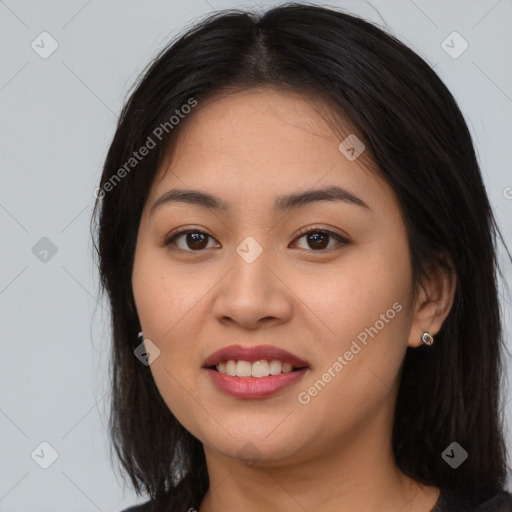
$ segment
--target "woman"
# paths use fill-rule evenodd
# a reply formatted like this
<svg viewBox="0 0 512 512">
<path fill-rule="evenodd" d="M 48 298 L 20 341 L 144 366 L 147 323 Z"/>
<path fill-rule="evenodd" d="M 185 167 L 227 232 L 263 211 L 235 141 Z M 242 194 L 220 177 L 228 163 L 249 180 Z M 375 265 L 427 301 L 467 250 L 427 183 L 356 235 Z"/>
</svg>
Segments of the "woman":
<svg viewBox="0 0 512 512">
<path fill-rule="evenodd" d="M 136 491 L 150 495 L 150 501 L 130 511 L 309 510 L 452 511 L 512 510 L 510 495 L 505 492 L 506 454 L 499 413 L 502 338 L 496 276 L 496 239 L 501 237 L 488 201 L 468 129 L 452 95 L 426 63 L 396 39 L 359 18 L 325 8 L 292 4 L 271 9 L 260 17 L 240 11 L 217 13 L 189 30 L 153 61 L 123 110 L 97 192 L 97 246 L 102 283 L 112 306 L 113 349 L 111 434 L 113 446 Z"/>
</svg>

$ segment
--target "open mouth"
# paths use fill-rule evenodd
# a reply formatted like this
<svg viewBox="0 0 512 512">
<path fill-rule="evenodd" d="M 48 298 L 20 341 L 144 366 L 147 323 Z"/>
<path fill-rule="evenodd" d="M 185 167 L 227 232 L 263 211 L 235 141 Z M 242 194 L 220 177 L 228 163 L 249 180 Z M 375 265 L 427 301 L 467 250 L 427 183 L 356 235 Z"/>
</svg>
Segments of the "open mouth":
<svg viewBox="0 0 512 512">
<path fill-rule="evenodd" d="M 243 360 L 231 360 L 223 361 L 218 364 L 206 367 L 219 373 L 234 377 L 251 377 L 260 378 L 295 372 L 309 367 L 305 366 L 296 367 L 287 362 L 283 362 L 276 359 L 264 359 L 252 362 Z"/>
</svg>

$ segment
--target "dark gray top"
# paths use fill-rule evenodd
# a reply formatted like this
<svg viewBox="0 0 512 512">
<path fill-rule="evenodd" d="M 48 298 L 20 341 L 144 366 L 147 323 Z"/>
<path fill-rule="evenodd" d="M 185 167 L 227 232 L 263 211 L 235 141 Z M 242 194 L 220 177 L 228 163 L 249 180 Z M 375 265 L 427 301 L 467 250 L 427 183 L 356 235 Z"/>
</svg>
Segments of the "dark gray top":
<svg viewBox="0 0 512 512">
<path fill-rule="evenodd" d="M 436 504 L 430 512 L 512 512 L 512 496 L 508 492 L 502 491 L 490 499 L 476 506 L 463 496 L 452 491 L 441 489 L 440 495 Z M 121 512 L 155 512 L 152 508 L 153 503 L 151 500 L 142 504 L 126 509 Z"/>
</svg>

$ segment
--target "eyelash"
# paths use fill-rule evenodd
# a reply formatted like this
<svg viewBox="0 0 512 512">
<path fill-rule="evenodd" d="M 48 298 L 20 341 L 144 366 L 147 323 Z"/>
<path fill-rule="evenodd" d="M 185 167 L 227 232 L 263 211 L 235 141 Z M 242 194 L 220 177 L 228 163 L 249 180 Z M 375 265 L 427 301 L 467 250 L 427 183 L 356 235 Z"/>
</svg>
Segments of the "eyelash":
<svg viewBox="0 0 512 512">
<path fill-rule="evenodd" d="M 317 234 L 326 234 L 336 239 L 338 243 L 337 245 L 328 249 L 321 249 L 317 250 L 307 249 L 302 249 L 311 252 L 329 252 L 338 248 L 349 244 L 349 240 L 336 233 L 329 230 L 314 227 L 312 228 L 303 228 L 299 231 L 298 236 L 293 240 L 297 240 L 308 234 L 314 233 Z M 167 247 L 174 243 L 178 237 L 190 233 L 201 234 L 213 239 L 212 236 L 198 229 L 186 229 L 186 228 L 174 233 L 173 233 L 165 239 L 162 246 Z M 202 252 L 206 249 L 196 250 L 192 250 L 176 248 L 175 250 L 180 250 L 185 252 L 196 253 Z"/>
</svg>

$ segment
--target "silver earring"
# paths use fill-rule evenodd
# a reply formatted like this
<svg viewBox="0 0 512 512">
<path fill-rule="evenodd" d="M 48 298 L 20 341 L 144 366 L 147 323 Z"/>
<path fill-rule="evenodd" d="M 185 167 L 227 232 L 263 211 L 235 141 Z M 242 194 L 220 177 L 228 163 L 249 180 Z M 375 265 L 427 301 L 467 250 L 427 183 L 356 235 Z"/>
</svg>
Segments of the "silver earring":
<svg viewBox="0 0 512 512">
<path fill-rule="evenodd" d="M 428 332 L 424 332 L 421 338 L 422 342 L 429 346 L 433 344 L 434 340 L 433 336 L 429 333 Z"/>
<path fill-rule="evenodd" d="M 142 343 L 144 338 L 143 337 L 143 331 L 140 331 L 138 334 L 138 342 L 141 343 Z"/>
</svg>

